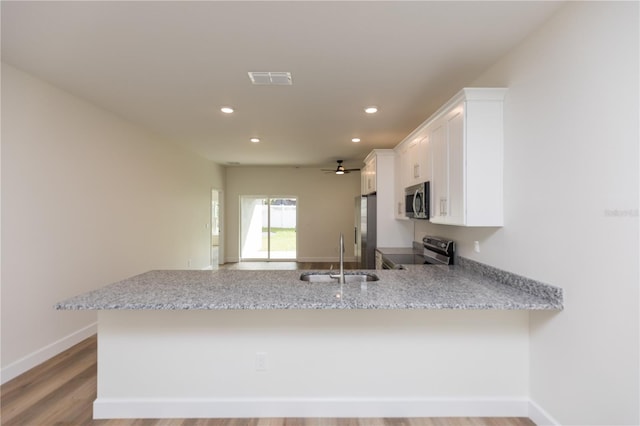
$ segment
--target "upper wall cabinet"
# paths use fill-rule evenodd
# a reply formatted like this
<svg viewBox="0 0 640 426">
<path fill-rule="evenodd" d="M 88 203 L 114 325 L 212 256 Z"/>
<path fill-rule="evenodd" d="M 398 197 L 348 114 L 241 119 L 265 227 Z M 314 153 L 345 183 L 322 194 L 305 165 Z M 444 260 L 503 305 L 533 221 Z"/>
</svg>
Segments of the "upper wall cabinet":
<svg viewBox="0 0 640 426">
<path fill-rule="evenodd" d="M 503 100 L 506 92 L 505 88 L 464 88 L 404 140 L 394 150 L 402 167 L 396 176 L 396 217 L 401 217 L 404 187 L 429 180 L 431 194 L 430 221 L 434 223 L 467 226 L 503 226 Z"/>
<path fill-rule="evenodd" d="M 395 207 L 394 214 L 396 219 L 408 220 L 405 214 L 405 196 L 406 178 L 405 174 L 407 157 L 405 156 L 406 147 L 399 145 L 394 151 L 394 203 Z"/>
<path fill-rule="evenodd" d="M 415 139 L 409 142 L 405 152 L 406 158 L 405 166 L 406 180 L 406 186 L 410 186 L 431 180 L 431 159 L 429 143 L 429 138 L 427 134 L 423 133 L 418 135 Z"/>
<path fill-rule="evenodd" d="M 370 153 L 365 160 L 365 165 L 361 171 L 361 194 L 366 195 L 374 193 L 377 191 L 377 184 L 376 180 L 377 174 L 377 170 L 376 157 L 375 152 Z"/>
<path fill-rule="evenodd" d="M 372 187 L 366 186 L 367 195 L 375 191 L 376 195 L 376 213 L 377 247 L 407 247 L 411 246 L 413 239 L 413 224 L 408 220 L 401 221 L 396 219 L 394 212 L 394 204 L 396 193 L 395 172 L 397 158 L 393 149 L 374 149 L 365 159 L 365 167 L 363 171 L 368 167 L 375 166 L 373 172 L 374 179 L 372 183 L 375 190 L 371 191 Z M 366 185 L 366 179 L 363 179 L 364 184 Z"/>
<path fill-rule="evenodd" d="M 396 218 L 401 219 L 406 219 L 404 203 L 405 203 L 404 190 L 407 187 L 431 180 L 431 170 L 432 162 L 428 134 L 425 129 L 419 128 L 394 149 L 396 157 L 395 179 L 396 185 Z"/>
<path fill-rule="evenodd" d="M 503 100 L 507 89 L 497 88 L 466 88 L 461 91 L 438 111 L 429 122 L 427 126 L 432 158 L 431 200 L 430 221 L 436 223 L 466 226 L 503 226 Z"/>
</svg>

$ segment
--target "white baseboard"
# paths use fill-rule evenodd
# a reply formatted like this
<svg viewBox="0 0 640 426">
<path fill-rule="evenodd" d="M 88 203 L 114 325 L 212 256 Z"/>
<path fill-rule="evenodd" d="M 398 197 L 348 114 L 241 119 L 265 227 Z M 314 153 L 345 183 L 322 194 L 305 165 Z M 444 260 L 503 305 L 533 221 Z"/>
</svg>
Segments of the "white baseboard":
<svg viewBox="0 0 640 426">
<path fill-rule="evenodd" d="M 213 398 L 209 399 L 195 398 L 143 399 L 97 398 L 93 405 L 93 419 L 124 418 L 231 418 L 276 417 L 464 417 L 527 417 L 529 408 L 529 400 L 525 398 L 361 398 L 246 398 Z"/>
<path fill-rule="evenodd" d="M 560 423 L 558 422 L 552 417 L 535 402 L 533 400 L 529 400 L 529 404 L 528 417 L 538 426 L 560 426 Z"/>
<path fill-rule="evenodd" d="M 42 348 L 35 351 L 3 368 L 0 373 L 0 383 L 3 384 L 36 366 L 44 362 L 74 345 L 91 336 L 97 332 L 97 323 L 95 322 L 87 326 L 60 339 Z"/>
</svg>

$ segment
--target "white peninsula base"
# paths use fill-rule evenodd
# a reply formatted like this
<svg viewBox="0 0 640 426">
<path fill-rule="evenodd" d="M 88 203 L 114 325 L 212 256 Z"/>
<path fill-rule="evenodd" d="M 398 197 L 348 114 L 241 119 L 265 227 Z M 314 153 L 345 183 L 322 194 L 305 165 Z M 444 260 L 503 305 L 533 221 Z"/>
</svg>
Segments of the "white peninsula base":
<svg viewBox="0 0 640 426">
<path fill-rule="evenodd" d="M 98 395 L 94 405 L 94 418 L 365 417 L 488 416 L 528 416 L 528 311 L 352 310 L 230 310 L 226 311 L 107 310 L 98 312 Z"/>
</svg>

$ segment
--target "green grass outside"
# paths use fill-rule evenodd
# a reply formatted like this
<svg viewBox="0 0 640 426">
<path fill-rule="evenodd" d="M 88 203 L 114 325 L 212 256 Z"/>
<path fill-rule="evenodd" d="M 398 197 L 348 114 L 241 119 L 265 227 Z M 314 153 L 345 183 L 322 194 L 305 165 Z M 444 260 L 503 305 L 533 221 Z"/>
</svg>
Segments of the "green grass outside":
<svg viewBox="0 0 640 426">
<path fill-rule="evenodd" d="M 271 252 L 288 251 L 296 251 L 296 232 L 295 228 L 271 228 Z M 263 234 L 262 241 L 262 250 L 267 252 L 267 227 L 262 229 Z"/>
</svg>

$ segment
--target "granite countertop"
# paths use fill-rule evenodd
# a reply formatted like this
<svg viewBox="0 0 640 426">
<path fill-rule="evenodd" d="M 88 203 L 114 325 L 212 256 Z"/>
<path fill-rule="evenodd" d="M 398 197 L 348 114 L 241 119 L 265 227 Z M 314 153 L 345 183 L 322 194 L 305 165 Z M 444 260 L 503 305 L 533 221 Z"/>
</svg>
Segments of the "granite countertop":
<svg viewBox="0 0 640 426">
<path fill-rule="evenodd" d="M 301 274 L 312 272 L 318 273 L 327 271 L 241 270 L 156 270 L 147 272 L 55 304 L 57 310 L 182 310 L 277 309 L 431 309 L 506 310 L 552 310 L 563 309 L 562 289 L 511 274 L 465 259 L 460 266 L 408 265 L 408 270 L 388 270 L 362 271 L 378 275 L 379 281 L 343 284 L 300 281 Z"/>
</svg>

